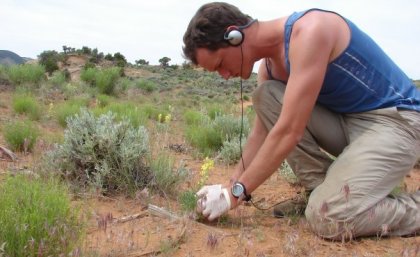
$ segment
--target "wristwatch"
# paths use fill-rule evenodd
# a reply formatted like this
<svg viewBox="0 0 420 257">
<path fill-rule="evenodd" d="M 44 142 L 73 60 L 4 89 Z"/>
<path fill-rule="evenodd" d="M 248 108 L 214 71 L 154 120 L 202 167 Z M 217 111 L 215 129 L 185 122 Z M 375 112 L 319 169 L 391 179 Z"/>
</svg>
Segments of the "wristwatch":
<svg viewBox="0 0 420 257">
<path fill-rule="evenodd" d="M 240 182 L 234 182 L 231 189 L 232 195 L 236 198 L 246 201 L 252 200 L 251 199 L 251 195 L 249 195 L 246 193 L 246 189 L 244 185 Z"/>
</svg>

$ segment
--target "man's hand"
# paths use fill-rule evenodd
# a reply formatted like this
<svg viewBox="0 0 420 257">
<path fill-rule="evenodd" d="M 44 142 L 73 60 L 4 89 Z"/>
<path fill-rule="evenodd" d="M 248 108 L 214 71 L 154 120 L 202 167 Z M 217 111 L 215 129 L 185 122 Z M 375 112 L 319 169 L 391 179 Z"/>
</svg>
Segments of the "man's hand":
<svg viewBox="0 0 420 257">
<path fill-rule="evenodd" d="M 202 187 L 197 193 L 198 198 L 197 205 L 197 212 L 202 213 L 203 216 L 207 217 L 210 221 L 221 216 L 223 214 L 227 212 L 231 207 L 231 202 L 229 193 L 227 189 L 223 188 L 221 184 L 214 185 L 206 186 Z"/>
</svg>

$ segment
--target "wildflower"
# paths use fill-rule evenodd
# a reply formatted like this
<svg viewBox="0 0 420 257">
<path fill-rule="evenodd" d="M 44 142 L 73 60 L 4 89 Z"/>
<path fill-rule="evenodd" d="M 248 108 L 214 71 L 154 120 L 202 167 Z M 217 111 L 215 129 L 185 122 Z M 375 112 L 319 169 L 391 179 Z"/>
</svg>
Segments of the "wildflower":
<svg viewBox="0 0 420 257">
<path fill-rule="evenodd" d="M 161 123 L 162 121 L 162 115 L 163 114 L 159 113 L 158 118 L 158 122 Z"/>
<path fill-rule="evenodd" d="M 165 116 L 164 123 L 169 123 L 171 120 L 171 114 L 169 114 Z"/>
<path fill-rule="evenodd" d="M 199 187 L 202 187 L 206 182 L 209 176 L 209 171 L 214 168 L 214 161 L 206 157 L 203 164 L 202 164 L 200 173 L 200 177 L 199 184 L 198 182 Z"/>
<path fill-rule="evenodd" d="M 48 112 L 51 113 L 53 109 L 54 106 L 52 102 L 49 104 Z"/>
</svg>

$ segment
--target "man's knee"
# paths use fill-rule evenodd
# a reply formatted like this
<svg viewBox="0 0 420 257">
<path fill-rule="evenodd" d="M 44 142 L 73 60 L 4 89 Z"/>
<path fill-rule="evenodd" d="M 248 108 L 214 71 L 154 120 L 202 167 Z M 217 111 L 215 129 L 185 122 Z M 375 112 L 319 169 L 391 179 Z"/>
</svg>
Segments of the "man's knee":
<svg viewBox="0 0 420 257">
<path fill-rule="evenodd" d="M 305 215 L 308 222 L 312 231 L 319 236 L 326 239 L 337 240 L 350 239 L 354 236 L 353 233 L 354 229 L 351 227 L 351 219 L 350 215 L 345 212 L 338 213 L 334 210 L 341 209 L 340 206 L 333 206 L 328 204 L 327 201 L 321 201 L 315 200 L 310 198 L 308 205 L 305 211 Z M 331 212 L 335 212 L 334 214 Z"/>
</svg>

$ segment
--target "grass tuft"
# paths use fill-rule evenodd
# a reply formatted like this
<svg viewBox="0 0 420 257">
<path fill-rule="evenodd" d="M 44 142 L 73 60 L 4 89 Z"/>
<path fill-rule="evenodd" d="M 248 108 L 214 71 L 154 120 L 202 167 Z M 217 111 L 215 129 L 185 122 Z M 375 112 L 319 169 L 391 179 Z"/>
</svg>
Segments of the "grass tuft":
<svg viewBox="0 0 420 257">
<path fill-rule="evenodd" d="M 83 224 L 78 218 L 78 209 L 71 206 L 71 202 L 68 194 L 67 188 L 53 179 L 45 181 L 31 177 L 20 175 L 15 177 L 8 177 L 0 185 L 0 245 L 4 246 L 3 251 L 0 255 L 11 256 L 67 256 L 77 245 L 83 233 Z"/>
<path fill-rule="evenodd" d="M 33 148 L 36 142 L 39 132 L 37 128 L 29 121 L 14 121 L 6 124 L 3 131 L 4 137 L 6 141 L 13 151 L 30 152 Z"/>
</svg>

